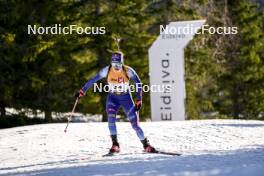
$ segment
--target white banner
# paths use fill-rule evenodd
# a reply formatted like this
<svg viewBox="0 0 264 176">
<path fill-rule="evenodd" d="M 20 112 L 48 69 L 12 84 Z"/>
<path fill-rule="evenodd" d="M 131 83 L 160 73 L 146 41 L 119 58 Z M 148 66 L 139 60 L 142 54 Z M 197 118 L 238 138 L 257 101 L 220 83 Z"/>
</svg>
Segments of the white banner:
<svg viewBox="0 0 264 176">
<path fill-rule="evenodd" d="M 154 87 L 161 86 L 157 89 L 151 91 L 151 116 L 153 121 L 178 120 L 185 120 L 185 88 L 184 65 L 184 49 L 189 42 L 205 22 L 205 20 L 199 20 L 197 21 L 189 21 L 173 22 L 169 23 L 169 25 L 161 27 L 161 29 L 165 29 L 156 40 L 152 45 L 149 50 L 150 85 Z M 165 86 L 170 86 L 171 90 L 162 88 Z"/>
</svg>

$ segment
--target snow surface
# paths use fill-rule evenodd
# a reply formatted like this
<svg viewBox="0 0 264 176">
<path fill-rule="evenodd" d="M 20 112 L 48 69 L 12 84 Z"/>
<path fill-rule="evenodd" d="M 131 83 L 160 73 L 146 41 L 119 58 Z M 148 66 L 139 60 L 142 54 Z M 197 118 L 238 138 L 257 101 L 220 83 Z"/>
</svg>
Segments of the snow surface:
<svg viewBox="0 0 264 176">
<path fill-rule="evenodd" d="M 117 123 L 121 148 L 121 153 L 112 157 L 101 157 L 106 154 L 111 144 L 107 127 L 107 123 L 70 123 L 67 134 L 63 132 L 66 124 L 50 124 L 27 126 L 0 130 L 0 175 L 32 175 L 51 176 L 49 175 L 62 176 L 66 175 L 73 176 L 112 176 L 143 175 L 152 176 L 156 175 L 161 176 L 185 176 L 189 175 L 194 176 L 220 175 L 245 176 L 249 175 L 256 176 L 260 176 L 264 175 L 264 121 L 222 120 L 206 120 L 200 121 L 163 122 L 146 122 L 140 124 L 154 147 L 170 151 L 177 151 L 184 154 L 181 156 L 168 156 L 156 154 L 146 154 L 142 152 L 142 146 L 135 133 L 129 123 L 123 122 Z"/>
</svg>

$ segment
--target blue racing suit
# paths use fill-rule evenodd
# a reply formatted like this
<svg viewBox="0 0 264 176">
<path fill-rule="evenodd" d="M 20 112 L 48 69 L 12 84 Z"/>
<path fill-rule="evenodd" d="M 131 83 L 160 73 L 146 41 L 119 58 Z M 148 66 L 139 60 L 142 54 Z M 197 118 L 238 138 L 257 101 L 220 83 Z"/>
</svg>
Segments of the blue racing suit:
<svg viewBox="0 0 264 176">
<path fill-rule="evenodd" d="M 145 138 L 144 134 L 142 130 L 139 125 L 139 116 L 135 108 L 134 103 L 132 99 L 131 93 L 128 89 L 123 92 L 119 93 L 109 91 L 106 103 L 106 110 L 108 118 L 108 125 L 111 135 L 117 135 L 116 122 L 116 116 L 121 106 L 125 112 L 127 117 L 140 140 L 144 140 Z M 129 79 L 133 80 L 137 86 L 136 93 L 136 100 L 142 100 L 142 84 L 137 74 L 131 67 L 127 66 L 123 66 L 122 73 L 115 73 L 111 66 L 107 66 L 100 70 L 95 76 L 88 80 L 82 88 L 83 92 L 85 92 L 95 83 L 103 78 L 107 78 L 107 83 L 112 85 L 116 85 L 129 84 Z"/>
</svg>

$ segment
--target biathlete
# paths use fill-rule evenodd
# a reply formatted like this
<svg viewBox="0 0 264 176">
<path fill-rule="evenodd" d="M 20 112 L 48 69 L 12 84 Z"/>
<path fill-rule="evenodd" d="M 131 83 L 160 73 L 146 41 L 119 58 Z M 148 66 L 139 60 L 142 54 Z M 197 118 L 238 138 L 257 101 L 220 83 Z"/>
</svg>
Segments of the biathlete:
<svg viewBox="0 0 264 176">
<path fill-rule="evenodd" d="M 107 97 L 106 104 L 106 110 L 108 118 L 108 126 L 110 133 L 112 142 L 112 146 L 109 152 L 112 153 L 118 153 L 120 150 L 120 148 L 117 137 L 116 120 L 116 116 L 120 107 L 124 109 L 125 113 L 137 135 L 143 145 L 144 151 L 152 153 L 156 151 L 154 147 L 151 146 L 142 129 L 139 125 L 139 116 L 137 111 L 141 110 L 142 102 L 142 85 L 140 80 L 137 74 L 131 67 L 124 65 L 123 60 L 123 54 L 120 52 L 116 52 L 112 54 L 111 61 L 111 65 L 105 67 L 98 72 L 95 76 L 88 80 L 82 88 L 75 95 L 76 99 L 82 97 L 91 86 L 98 81 L 104 78 L 106 78 L 110 90 Z M 129 87 L 129 81 L 131 78 L 137 86 L 136 93 L 136 103 L 134 104 Z"/>
</svg>

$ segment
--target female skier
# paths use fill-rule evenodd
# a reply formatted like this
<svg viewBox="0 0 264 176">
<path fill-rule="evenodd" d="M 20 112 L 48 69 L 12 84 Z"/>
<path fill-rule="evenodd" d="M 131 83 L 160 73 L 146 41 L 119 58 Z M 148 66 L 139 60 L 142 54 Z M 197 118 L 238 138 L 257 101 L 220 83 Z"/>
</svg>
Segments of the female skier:
<svg viewBox="0 0 264 176">
<path fill-rule="evenodd" d="M 120 150 L 120 148 L 117 137 L 116 120 L 116 116 L 120 107 L 124 109 L 125 113 L 142 144 L 145 152 L 153 153 L 156 152 L 155 148 L 150 145 L 148 139 L 144 135 L 144 133 L 139 125 L 139 117 L 137 111 L 139 111 L 142 105 L 142 84 L 137 74 L 131 67 L 124 65 L 123 60 L 123 54 L 120 52 L 116 52 L 112 54 L 111 61 L 111 65 L 105 67 L 98 72 L 95 76 L 88 80 L 82 88 L 75 95 L 76 99 L 82 97 L 89 88 L 95 83 L 105 77 L 110 90 L 107 97 L 106 104 L 106 110 L 108 118 L 108 125 L 110 132 L 112 142 L 112 146 L 108 153 L 118 153 Z M 134 105 L 129 87 L 129 79 L 133 80 L 136 85 L 136 101 Z"/>
</svg>

